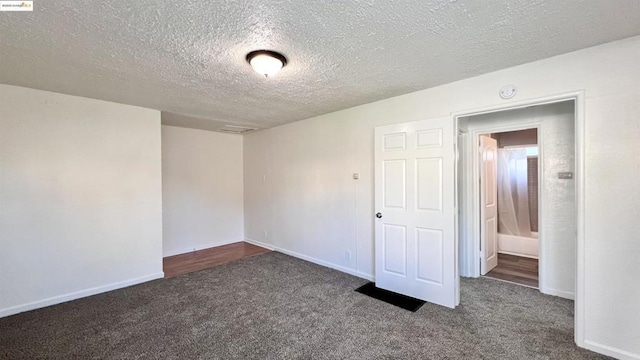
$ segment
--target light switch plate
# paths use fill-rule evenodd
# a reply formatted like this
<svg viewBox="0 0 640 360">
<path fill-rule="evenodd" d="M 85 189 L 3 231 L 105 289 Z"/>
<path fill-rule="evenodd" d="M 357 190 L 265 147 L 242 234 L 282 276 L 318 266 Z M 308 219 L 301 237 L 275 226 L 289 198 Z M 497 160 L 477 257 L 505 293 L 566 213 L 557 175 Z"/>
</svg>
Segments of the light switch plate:
<svg viewBox="0 0 640 360">
<path fill-rule="evenodd" d="M 558 172 L 558 179 L 573 179 L 573 172 Z"/>
</svg>

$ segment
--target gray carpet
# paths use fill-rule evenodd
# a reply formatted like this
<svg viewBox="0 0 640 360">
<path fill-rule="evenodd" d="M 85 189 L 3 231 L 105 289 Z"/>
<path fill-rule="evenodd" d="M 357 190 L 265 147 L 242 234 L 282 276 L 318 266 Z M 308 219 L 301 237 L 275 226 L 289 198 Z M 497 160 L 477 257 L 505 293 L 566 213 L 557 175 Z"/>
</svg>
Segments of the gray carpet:
<svg viewBox="0 0 640 360">
<path fill-rule="evenodd" d="M 461 306 L 453 310 L 425 303 L 415 314 L 352 291 L 367 281 L 275 252 L 241 260 L 199 272 L 152 282 L 51 307 L 0 319 L 0 358 L 12 359 L 48 358 L 181 359 L 205 358 L 210 359 L 484 359 L 601 359 L 600 355 L 575 347 L 573 340 L 573 302 L 540 294 L 534 290 L 489 279 L 462 280 Z"/>
</svg>

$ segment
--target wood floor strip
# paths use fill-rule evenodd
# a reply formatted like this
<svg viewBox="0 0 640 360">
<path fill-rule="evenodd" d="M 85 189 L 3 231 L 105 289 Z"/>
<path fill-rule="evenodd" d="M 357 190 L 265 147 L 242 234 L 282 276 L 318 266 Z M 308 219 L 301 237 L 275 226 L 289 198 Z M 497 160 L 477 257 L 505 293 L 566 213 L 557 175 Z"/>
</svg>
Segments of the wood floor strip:
<svg viewBox="0 0 640 360">
<path fill-rule="evenodd" d="M 252 244 L 244 242 L 235 243 L 226 245 L 163 258 L 163 270 L 166 278 L 172 277 L 224 264 L 233 261 L 252 256 L 266 253 L 272 251 Z"/>
<path fill-rule="evenodd" d="M 498 254 L 498 266 L 485 275 L 492 278 L 506 281 L 532 287 L 538 288 L 539 284 L 538 269 L 538 260 L 536 259 L 521 257 L 505 254 Z"/>
</svg>

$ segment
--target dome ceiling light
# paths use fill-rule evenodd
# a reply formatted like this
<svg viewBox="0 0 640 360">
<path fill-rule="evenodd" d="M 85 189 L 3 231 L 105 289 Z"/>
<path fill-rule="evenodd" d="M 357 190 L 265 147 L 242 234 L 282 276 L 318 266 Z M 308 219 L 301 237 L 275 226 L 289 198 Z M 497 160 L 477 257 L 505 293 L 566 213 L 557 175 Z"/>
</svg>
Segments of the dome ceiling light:
<svg viewBox="0 0 640 360">
<path fill-rule="evenodd" d="M 256 72 L 266 77 L 271 77 L 278 73 L 287 63 L 287 59 L 281 54 L 274 51 L 266 50 L 256 50 L 258 51 L 253 51 L 247 54 L 246 59 L 248 62 Z"/>
</svg>

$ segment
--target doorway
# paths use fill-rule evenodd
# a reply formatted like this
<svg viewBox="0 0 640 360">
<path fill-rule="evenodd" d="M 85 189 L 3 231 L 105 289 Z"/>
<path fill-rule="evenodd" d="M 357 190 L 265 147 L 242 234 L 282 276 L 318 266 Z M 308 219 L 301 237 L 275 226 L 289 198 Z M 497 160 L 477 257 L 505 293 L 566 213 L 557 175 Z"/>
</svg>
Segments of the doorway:
<svg viewBox="0 0 640 360">
<path fill-rule="evenodd" d="M 480 164 L 479 172 L 481 185 L 480 213 L 481 217 L 480 227 L 481 239 L 481 275 L 538 289 L 539 226 L 538 205 L 539 201 L 538 180 L 538 128 L 530 128 L 522 130 L 481 134 L 479 138 Z"/>
<path fill-rule="evenodd" d="M 546 218 L 539 218 L 539 288 L 542 293 L 575 299 L 575 340 L 582 347 L 584 335 L 584 169 L 584 91 L 575 92 L 455 113 L 446 117 L 427 120 L 426 129 L 412 129 L 409 123 L 376 128 L 375 141 L 375 183 L 376 223 L 375 230 L 376 282 L 383 271 L 401 273 L 415 276 L 420 265 L 437 264 L 428 268 L 439 273 L 438 279 L 448 278 L 449 284 L 440 283 L 440 294 L 449 294 L 445 306 L 454 307 L 460 303 L 460 277 L 480 277 L 480 203 L 479 186 L 477 139 L 483 133 L 515 131 L 538 128 L 539 158 L 539 206 L 538 214 Z M 387 204 L 386 208 L 407 209 L 405 189 L 414 189 L 416 185 L 392 179 L 412 179 L 418 172 L 399 165 L 395 171 L 391 171 L 396 163 L 416 165 L 415 159 L 405 155 L 404 151 L 417 146 L 456 150 L 454 154 L 447 152 L 435 163 L 455 164 L 453 170 L 424 172 L 452 176 L 453 182 L 437 180 L 436 184 L 452 184 L 451 196 L 430 198 L 440 199 L 439 204 L 451 203 L 452 212 L 436 208 L 442 214 L 446 214 L 453 225 L 440 233 L 445 235 L 430 243 L 444 245 L 425 252 L 440 254 L 442 262 L 424 261 L 406 256 L 406 249 L 416 247 L 414 231 L 400 231 L 393 234 L 394 227 L 385 225 L 382 220 L 389 211 L 379 211 L 381 204 Z M 553 181 L 549 189 L 561 189 L 548 193 L 565 195 L 570 202 L 553 210 L 560 210 L 554 219 L 552 211 L 545 211 L 546 195 L 546 180 Z M 547 167 L 544 162 L 545 152 L 550 149 L 569 149 L 566 156 L 549 156 L 557 161 Z M 547 135 L 547 131 L 563 134 L 564 138 L 546 145 L 545 141 L 555 137 Z M 451 249 L 459 256 L 454 259 L 443 255 L 445 246 L 449 254 Z M 555 278 L 546 279 L 546 263 L 554 265 L 549 269 Z M 452 131 L 453 144 L 446 142 L 445 131 Z M 397 152 L 400 157 L 387 159 L 380 155 L 386 152 L 390 155 Z M 546 228 L 567 231 L 559 236 L 555 231 L 548 232 Z M 553 121 L 553 117 L 559 115 L 565 120 Z M 442 126 L 441 130 L 428 128 L 432 125 Z M 527 114 L 527 110 L 541 111 L 537 114 Z M 560 221 L 564 226 L 554 225 L 554 221 Z M 441 175 L 430 179 L 445 179 Z M 559 108 L 564 110 L 554 114 Z M 403 225 L 397 228 L 408 228 Z"/>
<path fill-rule="evenodd" d="M 540 289 L 543 293 L 571 299 L 575 298 L 576 270 L 576 186 L 574 176 L 576 169 L 575 118 L 575 101 L 569 100 L 458 118 L 459 126 L 459 187 L 461 263 L 461 273 L 474 277 L 485 275 Z"/>
</svg>

